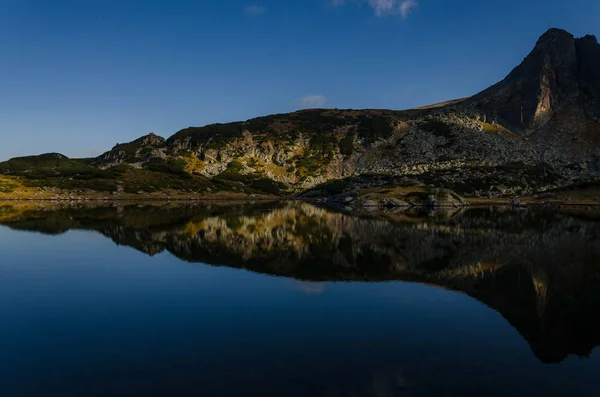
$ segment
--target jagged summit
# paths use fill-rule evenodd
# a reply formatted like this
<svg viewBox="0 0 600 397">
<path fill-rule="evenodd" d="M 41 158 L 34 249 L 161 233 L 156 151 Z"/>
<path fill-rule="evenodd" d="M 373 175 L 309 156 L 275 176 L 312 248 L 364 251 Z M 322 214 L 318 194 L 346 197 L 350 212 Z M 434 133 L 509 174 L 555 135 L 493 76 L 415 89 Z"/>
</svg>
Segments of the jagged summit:
<svg viewBox="0 0 600 397">
<path fill-rule="evenodd" d="M 541 35 L 536 44 L 536 47 L 542 46 L 550 42 L 563 39 L 573 39 L 574 35 L 567 31 L 563 29 L 559 28 L 549 28 L 545 33 Z"/>
<path fill-rule="evenodd" d="M 598 44 L 598 41 L 596 36 L 594 35 L 588 35 L 590 34 L 586 35 L 582 38 L 579 40 L 585 42 L 589 42 L 593 44 Z"/>
<path fill-rule="evenodd" d="M 471 98 L 469 103 L 479 110 L 484 121 L 498 123 L 522 135 L 528 135 L 543 126 L 567 103 L 585 109 L 585 113 L 592 118 L 596 118 L 596 104 L 592 103 L 600 100 L 600 47 L 595 37 L 589 35 L 577 40 L 570 32 L 553 27 L 540 37 L 531 53 L 502 81 Z"/>
</svg>

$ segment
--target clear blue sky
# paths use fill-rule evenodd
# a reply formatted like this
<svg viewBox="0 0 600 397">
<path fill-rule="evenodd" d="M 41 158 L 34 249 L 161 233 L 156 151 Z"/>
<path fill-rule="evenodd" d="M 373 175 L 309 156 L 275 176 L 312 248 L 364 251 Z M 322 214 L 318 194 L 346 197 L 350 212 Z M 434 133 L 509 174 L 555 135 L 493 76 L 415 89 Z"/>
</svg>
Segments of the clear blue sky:
<svg viewBox="0 0 600 397">
<path fill-rule="evenodd" d="M 314 106 L 345 108 L 408 108 L 472 94 L 503 78 L 531 50 L 538 37 L 550 27 L 563 27 L 577 36 L 600 33 L 600 2 L 596 0 L 279 0 L 144 1 L 122 0 L 0 0 L 0 161 L 13 156 L 56 151 L 73 157 L 96 155 L 116 144 L 153 132 L 166 137 L 184 127 L 238 120 Z"/>
</svg>

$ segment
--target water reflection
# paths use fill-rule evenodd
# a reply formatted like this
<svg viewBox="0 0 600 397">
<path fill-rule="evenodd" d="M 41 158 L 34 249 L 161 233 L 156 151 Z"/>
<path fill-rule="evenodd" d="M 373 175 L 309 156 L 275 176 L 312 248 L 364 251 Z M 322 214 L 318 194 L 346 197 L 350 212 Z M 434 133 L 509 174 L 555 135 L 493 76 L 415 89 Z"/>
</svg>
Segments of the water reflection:
<svg viewBox="0 0 600 397">
<path fill-rule="evenodd" d="M 182 260 L 294 278 L 293 287 L 309 295 L 320 295 L 326 290 L 323 281 L 412 281 L 466 293 L 502 314 L 527 341 L 536 357 L 544 363 L 560 362 L 571 354 L 586 357 L 600 342 L 600 323 L 595 319 L 600 307 L 600 224 L 596 214 L 589 212 L 528 211 L 505 209 L 472 209 L 456 213 L 420 214 L 401 212 L 360 216 L 340 211 L 333 211 L 303 203 L 246 204 L 219 206 L 163 205 L 75 206 L 37 207 L 27 204 L 0 207 L 0 223 L 13 229 L 58 234 L 74 229 L 95 231 L 121 245 L 131 247 L 151 256 L 167 251 Z M 372 387 L 409 387 L 410 383 L 399 373 L 393 381 L 374 378 Z"/>
</svg>

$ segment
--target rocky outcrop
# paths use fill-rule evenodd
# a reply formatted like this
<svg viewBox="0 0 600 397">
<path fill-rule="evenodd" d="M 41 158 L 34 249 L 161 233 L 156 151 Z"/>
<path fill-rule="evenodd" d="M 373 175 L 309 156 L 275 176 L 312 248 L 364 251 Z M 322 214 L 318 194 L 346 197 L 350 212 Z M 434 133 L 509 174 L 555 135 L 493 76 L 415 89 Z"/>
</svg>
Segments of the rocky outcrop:
<svg viewBox="0 0 600 397">
<path fill-rule="evenodd" d="M 581 99 L 586 103 L 597 102 L 600 92 L 596 82 L 600 58 L 596 60 L 600 47 L 592 36 L 576 39 L 569 33 L 560 29 L 551 29 L 541 36 L 532 52 L 502 81 L 468 100 L 468 104 L 481 110 L 480 120 L 490 123 L 498 123 L 517 133 L 526 136 L 546 124 L 561 107 Z"/>
<path fill-rule="evenodd" d="M 166 158 L 166 140 L 152 132 L 131 142 L 123 144 L 118 144 L 109 151 L 96 158 L 95 164 L 102 168 L 108 168 L 118 164 L 126 163 L 138 167 L 154 158 Z"/>
</svg>

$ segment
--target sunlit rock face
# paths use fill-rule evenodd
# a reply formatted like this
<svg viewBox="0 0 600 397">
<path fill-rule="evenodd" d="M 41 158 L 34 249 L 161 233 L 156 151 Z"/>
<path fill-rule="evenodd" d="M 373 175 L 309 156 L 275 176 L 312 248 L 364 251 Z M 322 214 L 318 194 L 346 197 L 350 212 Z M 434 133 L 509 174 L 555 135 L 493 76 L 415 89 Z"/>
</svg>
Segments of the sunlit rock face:
<svg viewBox="0 0 600 397">
<path fill-rule="evenodd" d="M 560 111 L 563 106 L 581 106 L 581 99 L 588 103 L 598 101 L 597 71 L 600 64 L 597 55 L 600 48 L 591 35 L 577 40 L 570 33 L 559 29 L 551 29 L 540 37 L 533 51 L 502 81 L 470 99 L 471 103 L 483 110 L 482 117 L 488 122 L 497 122 L 516 132 L 526 135 L 546 124 L 556 112 Z"/>
<path fill-rule="evenodd" d="M 403 280 L 424 283 L 466 293 L 498 311 L 526 338 L 536 356 L 544 362 L 559 362 L 571 353 L 586 357 L 600 342 L 600 326 L 596 320 L 600 304 L 600 225 L 597 214 L 585 212 L 568 213 L 506 209 L 475 209 L 422 213 L 398 211 L 371 216 L 337 212 L 303 203 L 277 203 L 273 204 L 247 204 L 235 206 L 146 206 L 106 207 L 89 209 L 70 207 L 48 210 L 6 210 L 0 222 L 12 228 L 56 234 L 72 229 L 96 230 L 121 245 L 132 247 L 149 255 L 167 251 L 185 261 L 243 269 L 307 281 L 380 281 Z"/>
</svg>

